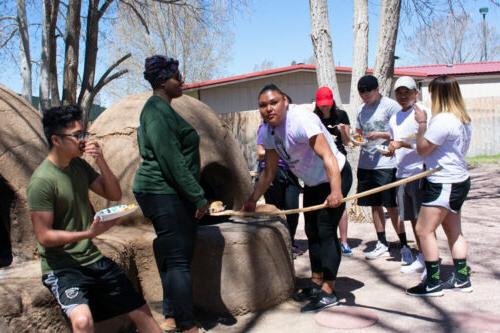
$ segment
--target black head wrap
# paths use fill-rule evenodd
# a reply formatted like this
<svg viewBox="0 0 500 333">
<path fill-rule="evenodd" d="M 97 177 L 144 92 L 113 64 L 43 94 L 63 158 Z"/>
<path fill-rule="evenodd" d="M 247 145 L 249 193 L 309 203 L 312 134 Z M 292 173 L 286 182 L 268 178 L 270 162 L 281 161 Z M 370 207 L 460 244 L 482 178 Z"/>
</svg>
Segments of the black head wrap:
<svg viewBox="0 0 500 333">
<path fill-rule="evenodd" d="M 164 56 L 160 55 L 154 55 L 145 59 L 145 65 L 144 78 L 155 88 L 159 86 L 162 83 L 173 77 L 179 68 L 179 64 L 178 60 Z"/>
</svg>

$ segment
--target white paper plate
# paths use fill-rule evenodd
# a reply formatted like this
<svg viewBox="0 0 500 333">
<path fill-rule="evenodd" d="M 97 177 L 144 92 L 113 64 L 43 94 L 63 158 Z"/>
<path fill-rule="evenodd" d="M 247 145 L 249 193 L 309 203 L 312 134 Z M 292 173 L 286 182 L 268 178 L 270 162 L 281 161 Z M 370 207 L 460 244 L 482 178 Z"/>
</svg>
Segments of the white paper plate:
<svg viewBox="0 0 500 333">
<path fill-rule="evenodd" d="M 134 212 L 139 207 L 135 204 L 131 204 L 129 205 L 120 205 L 114 206 L 98 211 L 95 215 L 96 217 L 100 217 L 102 223 L 111 220 L 128 215 Z"/>
<path fill-rule="evenodd" d="M 383 154 L 385 154 L 389 153 L 388 146 L 384 145 L 378 145 L 375 147 L 377 150 L 377 151 Z"/>
<path fill-rule="evenodd" d="M 362 137 L 363 141 L 359 141 L 355 140 L 355 137 L 351 135 L 351 141 L 356 145 L 364 145 L 368 142 L 367 141 L 364 137 Z"/>
</svg>

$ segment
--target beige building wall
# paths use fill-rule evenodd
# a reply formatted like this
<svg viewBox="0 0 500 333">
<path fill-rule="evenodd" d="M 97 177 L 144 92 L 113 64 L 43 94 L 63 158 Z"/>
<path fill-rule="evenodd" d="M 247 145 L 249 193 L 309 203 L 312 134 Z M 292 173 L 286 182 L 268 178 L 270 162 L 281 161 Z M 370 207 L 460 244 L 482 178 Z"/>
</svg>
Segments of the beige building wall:
<svg viewBox="0 0 500 333">
<path fill-rule="evenodd" d="M 462 95 L 464 99 L 476 98 L 493 97 L 500 97 L 500 75 L 493 75 L 489 76 L 481 75 L 482 76 L 456 77 L 458 79 Z M 423 101 L 430 101 L 430 97 L 428 87 L 430 80 L 425 80 L 427 81 L 422 82 L 422 97 Z"/>
<path fill-rule="evenodd" d="M 289 73 L 262 78 L 219 86 L 211 87 L 204 87 L 201 89 L 193 89 L 185 93 L 200 100 L 208 105 L 217 113 L 224 113 L 245 111 L 257 109 L 257 96 L 261 89 L 267 84 L 275 84 L 292 98 L 294 104 L 306 104 L 311 103 L 314 99 L 317 88 L 318 89 L 315 71 L 301 71 L 299 72 Z M 350 74 L 338 73 L 337 78 L 343 103 L 348 103 L 350 86 Z"/>
</svg>

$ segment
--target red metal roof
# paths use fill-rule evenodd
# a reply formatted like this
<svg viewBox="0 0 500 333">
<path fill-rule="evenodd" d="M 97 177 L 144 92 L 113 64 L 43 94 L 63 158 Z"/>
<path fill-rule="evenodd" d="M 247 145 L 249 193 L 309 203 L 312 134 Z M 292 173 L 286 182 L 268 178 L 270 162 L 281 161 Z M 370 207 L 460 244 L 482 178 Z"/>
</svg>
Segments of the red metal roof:
<svg viewBox="0 0 500 333">
<path fill-rule="evenodd" d="M 255 72 L 239 75 L 218 79 L 194 83 L 188 83 L 183 86 L 183 90 L 188 90 L 232 83 L 232 82 L 263 78 L 267 76 L 273 76 L 281 74 L 299 71 L 315 71 L 316 69 L 315 65 L 305 64 L 299 64 L 295 65 Z M 405 76 L 405 75 L 424 78 L 428 75 L 424 72 L 420 72 L 416 70 L 402 70 L 395 68 L 395 76 Z M 343 73 L 347 74 L 352 72 L 352 68 L 350 67 L 339 66 L 335 68 L 337 73 Z M 372 73 L 373 69 L 369 68 L 367 73 Z"/>
<path fill-rule="evenodd" d="M 444 64 L 428 65 L 414 66 L 398 67 L 397 70 L 400 70 L 412 72 L 413 71 L 427 73 L 427 77 L 428 76 L 432 77 L 446 74 L 451 75 L 468 75 L 491 74 L 500 73 L 500 62 L 477 62 L 473 63 L 453 64 Z"/>
</svg>

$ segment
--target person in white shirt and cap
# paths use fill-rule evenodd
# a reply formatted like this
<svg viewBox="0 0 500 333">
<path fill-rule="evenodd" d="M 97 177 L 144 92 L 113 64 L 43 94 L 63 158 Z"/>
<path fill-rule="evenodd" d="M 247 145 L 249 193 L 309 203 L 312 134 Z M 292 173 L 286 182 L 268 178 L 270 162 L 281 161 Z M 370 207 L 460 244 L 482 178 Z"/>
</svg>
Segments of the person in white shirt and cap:
<svg viewBox="0 0 500 333">
<path fill-rule="evenodd" d="M 391 141 L 388 146 L 388 152 L 385 156 L 395 156 L 397 165 L 396 177 L 398 180 L 418 174 L 424 170 L 423 158 L 419 156 L 416 150 L 416 134 L 418 130 L 418 124 L 415 119 L 413 106 L 416 102 L 419 94 L 415 80 L 408 76 L 403 76 L 396 81 L 394 88 L 396 101 L 401 105 L 402 109 L 391 117 L 389 123 L 389 133 Z M 396 197 L 398 209 L 399 217 L 401 221 L 411 221 L 414 231 L 422 201 L 421 181 L 418 180 L 399 186 Z M 425 269 L 424 259 L 421 253 L 418 253 L 415 260 L 409 265 L 400 267 L 401 273 L 423 272 Z M 427 119 L 432 118 L 429 113 Z M 418 238 L 415 236 L 418 245 Z M 407 244 L 402 244 L 408 248 Z"/>
</svg>

